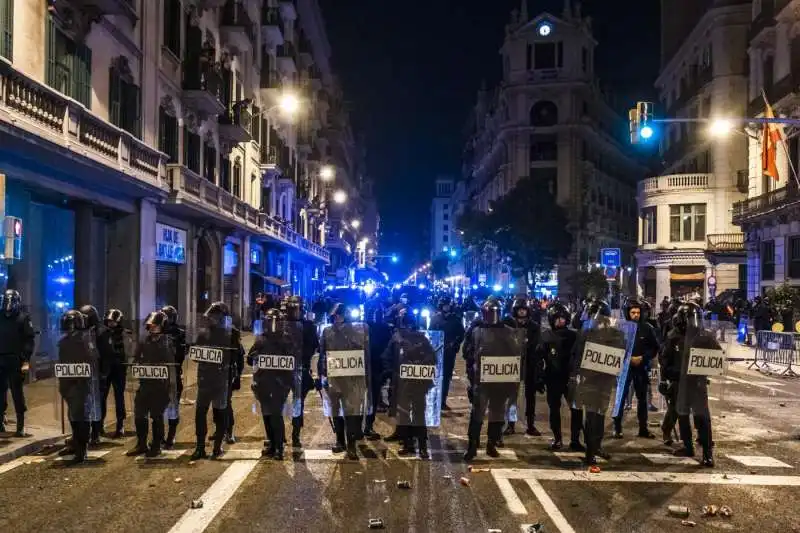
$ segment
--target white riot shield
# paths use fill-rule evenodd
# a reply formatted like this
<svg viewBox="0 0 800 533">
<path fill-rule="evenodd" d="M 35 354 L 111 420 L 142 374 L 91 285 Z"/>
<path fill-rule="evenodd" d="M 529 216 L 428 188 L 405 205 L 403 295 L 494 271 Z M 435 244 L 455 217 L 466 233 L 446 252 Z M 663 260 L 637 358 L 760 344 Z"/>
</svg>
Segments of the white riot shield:
<svg viewBox="0 0 800 533">
<path fill-rule="evenodd" d="M 441 389 L 443 366 L 443 354 L 444 334 L 440 331 L 419 331 L 408 329 L 398 329 L 392 337 L 393 355 L 393 378 L 394 392 L 390 399 L 389 415 L 395 418 L 398 426 L 431 427 L 438 427 L 440 423 Z"/>
<path fill-rule="evenodd" d="M 248 362 L 254 369 L 253 382 L 251 387 L 262 416 L 277 415 L 295 417 L 301 414 L 302 361 L 303 341 L 302 322 L 278 320 L 273 322 L 267 322 L 269 327 L 264 328 L 262 321 L 255 321 L 253 330 L 259 334 L 247 356 Z"/>
<path fill-rule="evenodd" d="M 58 344 L 58 360 L 55 364 L 54 369 L 66 414 L 65 419 L 71 422 L 98 422 L 101 417 L 100 378 L 99 357 L 93 332 L 85 330 L 77 330 L 63 336 Z"/>
<path fill-rule="evenodd" d="M 489 422 L 504 422 L 510 412 L 514 412 L 517 408 L 521 388 L 523 359 L 525 352 L 525 330 L 505 326 L 501 327 L 475 327 L 472 332 L 475 349 L 476 367 L 473 403 L 478 402 L 477 406 L 483 418 Z"/>
<path fill-rule="evenodd" d="M 681 375 L 678 385 L 676 408 L 679 415 L 687 415 L 692 414 L 710 416 L 709 397 L 708 391 L 711 380 L 722 378 L 727 372 L 728 365 L 727 356 L 716 336 L 714 331 L 705 328 L 702 322 L 696 325 L 690 324 L 687 328 L 687 332 L 684 338 L 684 344 L 681 354 Z M 724 379 L 718 385 L 724 394 Z"/>
</svg>

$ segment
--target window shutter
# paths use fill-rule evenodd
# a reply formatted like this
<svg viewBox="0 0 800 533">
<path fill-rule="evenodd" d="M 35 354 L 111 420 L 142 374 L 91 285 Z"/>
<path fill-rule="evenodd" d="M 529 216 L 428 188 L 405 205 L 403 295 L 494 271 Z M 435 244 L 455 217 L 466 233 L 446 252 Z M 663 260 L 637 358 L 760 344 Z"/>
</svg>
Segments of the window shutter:
<svg viewBox="0 0 800 533">
<path fill-rule="evenodd" d="M 13 61 L 13 12 L 14 0 L 0 0 L 0 55 L 8 59 Z"/>
<path fill-rule="evenodd" d="M 51 15 L 48 15 L 46 22 L 45 36 L 46 46 L 46 66 L 45 81 L 47 85 L 53 88 L 58 88 L 57 84 L 56 51 L 56 34 L 57 30 L 55 24 Z"/>
<path fill-rule="evenodd" d="M 121 79 L 116 68 L 112 66 L 109 71 L 110 72 L 109 93 L 109 121 L 116 126 L 121 126 L 121 111 L 122 89 L 122 84 Z"/>
<path fill-rule="evenodd" d="M 129 98 L 127 105 L 131 105 L 131 113 L 132 113 L 130 126 L 131 130 L 130 133 L 134 135 L 138 138 L 141 138 L 141 92 L 140 87 L 130 83 L 128 92 Z"/>
<path fill-rule="evenodd" d="M 73 57 L 73 97 L 89 109 L 91 109 L 91 95 L 92 91 L 91 82 L 92 54 L 91 49 L 87 46 L 82 44 L 75 47 L 75 53 Z"/>
</svg>

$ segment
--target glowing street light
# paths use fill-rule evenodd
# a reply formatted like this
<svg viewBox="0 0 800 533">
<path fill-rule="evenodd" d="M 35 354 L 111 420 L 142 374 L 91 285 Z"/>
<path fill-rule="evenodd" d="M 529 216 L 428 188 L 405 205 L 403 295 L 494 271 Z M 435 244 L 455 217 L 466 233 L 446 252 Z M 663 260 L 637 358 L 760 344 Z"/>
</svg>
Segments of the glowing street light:
<svg viewBox="0 0 800 533">
<path fill-rule="evenodd" d="M 652 127 L 650 126 L 643 126 L 639 131 L 639 136 L 643 139 L 647 140 L 653 137 L 654 131 Z"/>
<path fill-rule="evenodd" d="M 300 102 L 298 98 L 294 94 L 286 93 L 281 96 L 278 106 L 285 114 L 290 115 L 294 115 L 299 111 L 300 107 Z"/>
<path fill-rule="evenodd" d="M 339 204 L 343 204 L 347 202 L 347 197 L 348 199 L 346 192 L 342 190 L 338 190 L 333 193 L 333 194 L 332 198 L 335 203 Z"/>
<path fill-rule="evenodd" d="M 328 182 L 333 180 L 335 176 L 335 171 L 333 167 L 329 165 L 326 165 L 321 168 L 320 172 L 320 176 L 323 181 Z"/>
<path fill-rule="evenodd" d="M 355 219 L 351 221 L 351 225 L 354 229 L 358 229 L 360 227 L 361 223 L 362 222 L 358 219 Z"/>
<path fill-rule="evenodd" d="M 719 118 L 712 121 L 709 127 L 709 134 L 713 137 L 724 137 L 730 134 L 734 126 L 732 120 L 721 118 Z"/>
<path fill-rule="evenodd" d="M 399 260 L 398 256 L 395 254 L 394 253 L 391 257 L 392 264 L 393 263 L 397 263 Z"/>
</svg>

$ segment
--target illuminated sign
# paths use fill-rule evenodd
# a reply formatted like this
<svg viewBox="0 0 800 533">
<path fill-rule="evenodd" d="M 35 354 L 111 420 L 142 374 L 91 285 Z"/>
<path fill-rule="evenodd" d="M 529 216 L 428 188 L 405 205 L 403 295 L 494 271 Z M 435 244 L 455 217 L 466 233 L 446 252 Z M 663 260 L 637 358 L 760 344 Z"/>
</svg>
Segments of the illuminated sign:
<svg viewBox="0 0 800 533">
<path fill-rule="evenodd" d="M 156 260 L 159 261 L 180 264 L 185 264 L 186 261 L 185 254 L 186 230 L 181 230 L 164 224 L 156 223 Z"/>
</svg>

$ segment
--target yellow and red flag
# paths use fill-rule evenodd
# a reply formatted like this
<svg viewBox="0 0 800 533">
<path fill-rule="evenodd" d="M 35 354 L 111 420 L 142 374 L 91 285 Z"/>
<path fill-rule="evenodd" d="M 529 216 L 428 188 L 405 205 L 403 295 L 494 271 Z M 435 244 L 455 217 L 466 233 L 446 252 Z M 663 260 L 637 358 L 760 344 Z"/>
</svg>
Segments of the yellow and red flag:
<svg viewBox="0 0 800 533">
<path fill-rule="evenodd" d="M 762 134 L 762 173 L 773 178 L 776 182 L 779 178 L 779 175 L 776 162 L 777 156 L 778 143 L 785 139 L 782 125 L 774 123 L 764 123 Z M 772 108 L 765 98 L 766 107 L 765 118 L 770 119 L 776 118 Z"/>
</svg>

